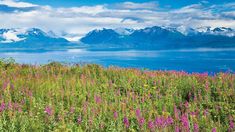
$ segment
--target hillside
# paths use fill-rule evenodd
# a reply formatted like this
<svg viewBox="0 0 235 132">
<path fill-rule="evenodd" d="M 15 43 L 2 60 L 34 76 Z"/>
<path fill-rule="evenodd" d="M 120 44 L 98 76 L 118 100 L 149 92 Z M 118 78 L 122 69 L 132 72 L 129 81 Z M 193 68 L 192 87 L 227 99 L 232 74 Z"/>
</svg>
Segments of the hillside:
<svg viewBox="0 0 235 132">
<path fill-rule="evenodd" d="M 0 129 L 15 131 L 19 130 L 26 131 L 125 131 L 213 131 L 234 131 L 234 119 L 235 115 L 234 111 L 235 107 L 234 102 L 235 94 L 235 75 L 228 73 L 220 73 L 216 75 L 210 76 L 206 74 L 189 74 L 184 72 L 166 71 L 143 71 L 135 69 L 123 69 L 115 67 L 103 68 L 97 65 L 89 65 L 81 66 L 77 65 L 71 66 L 65 66 L 58 63 L 53 63 L 42 66 L 23 65 L 15 64 L 11 61 L 5 62 L 0 61 L 0 68 L 1 80 L 0 85 L 1 86 L 0 93 L 1 100 L 0 109 Z"/>
</svg>

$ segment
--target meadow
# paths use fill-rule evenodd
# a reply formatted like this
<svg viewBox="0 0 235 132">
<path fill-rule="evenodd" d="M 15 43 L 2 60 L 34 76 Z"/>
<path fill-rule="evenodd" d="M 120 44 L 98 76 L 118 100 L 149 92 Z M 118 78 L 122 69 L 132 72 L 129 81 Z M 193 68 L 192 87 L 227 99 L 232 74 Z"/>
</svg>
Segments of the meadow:
<svg viewBox="0 0 235 132">
<path fill-rule="evenodd" d="M 182 132 L 197 132 L 201 131 L 210 132 L 235 131 L 234 123 L 235 115 L 235 74 L 231 73 L 219 73 L 212 75 L 205 73 L 191 73 L 172 71 L 154 71 L 114 67 L 104 68 L 98 65 L 92 64 L 82 65 L 63 65 L 56 62 L 41 66 L 17 64 L 11 60 L 0 60 L 0 131 L 59 131 L 63 132 L 68 131 L 143 131 Z"/>
</svg>

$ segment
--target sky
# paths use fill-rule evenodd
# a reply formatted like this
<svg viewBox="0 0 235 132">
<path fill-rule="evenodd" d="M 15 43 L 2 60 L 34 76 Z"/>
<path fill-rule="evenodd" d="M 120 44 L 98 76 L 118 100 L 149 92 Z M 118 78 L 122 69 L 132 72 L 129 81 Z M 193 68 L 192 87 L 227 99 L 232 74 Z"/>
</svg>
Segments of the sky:
<svg viewBox="0 0 235 132">
<path fill-rule="evenodd" d="M 192 0 L 160 0 L 156 1 L 142 0 L 131 0 L 127 1 L 123 0 L 0 0 L 0 28 L 30 28 L 34 27 L 39 28 L 45 31 L 52 31 L 59 35 L 64 36 L 68 39 L 73 40 L 77 40 L 93 29 L 110 28 L 133 28 L 137 29 L 152 26 L 170 26 L 186 28 L 192 27 L 192 28 L 209 26 L 214 27 L 226 27 L 235 28 L 235 4 L 234 0 L 213 0 L 209 1 L 203 0 L 204 1 Z"/>
<path fill-rule="evenodd" d="M 23 0 L 21 1 L 33 3 L 41 5 L 49 5 L 55 7 L 67 7 L 80 6 L 89 5 L 106 4 L 119 3 L 126 2 L 128 1 L 124 0 L 69 0 L 69 3 L 68 0 L 56 0 L 56 3 L 55 0 Z M 169 7 L 169 6 L 173 8 L 178 8 L 192 4 L 194 4 L 200 2 L 199 0 L 159 0 L 155 2 L 159 3 L 161 6 L 165 7 L 163 6 Z M 212 0 L 210 1 L 214 4 L 222 4 L 232 2 L 234 2 L 234 0 Z M 127 2 L 139 3 L 149 2 L 149 0 L 130 0 Z"/>
</svg>

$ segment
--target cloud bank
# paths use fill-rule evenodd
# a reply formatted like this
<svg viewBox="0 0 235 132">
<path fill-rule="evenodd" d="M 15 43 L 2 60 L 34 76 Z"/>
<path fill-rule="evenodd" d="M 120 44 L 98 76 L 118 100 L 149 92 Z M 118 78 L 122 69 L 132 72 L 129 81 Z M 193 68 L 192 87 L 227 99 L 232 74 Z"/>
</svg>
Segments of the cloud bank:
<svg viewBox="0 0 235 132">
<path fill-rule="evenodd" d="M 23 2 L 11 0 L 0 0 L 0 28 L 29 28 L 33 27 L 40 28 L 46 31 L 53 30 L 56 34 L 64 36 L 71 40 L 77 40 L 91 30 L 103 28 L 116 28 L 123 27 L 139 29 L 149 26 L 172 26 L 195 27 L 209 26 L 214 27 L 226 27 L 235 28 L 235 3 L 229 3 L 222 5 L 214 5 L 207 2 L 202 2 L 176 9 L 168 8 L 163 8 L 156 2 L 137 3 L 129 2 L 91 6 L 86 6 L 62 8 L 57 8 L 49 6 L 44 6 Z"/>
</svg>

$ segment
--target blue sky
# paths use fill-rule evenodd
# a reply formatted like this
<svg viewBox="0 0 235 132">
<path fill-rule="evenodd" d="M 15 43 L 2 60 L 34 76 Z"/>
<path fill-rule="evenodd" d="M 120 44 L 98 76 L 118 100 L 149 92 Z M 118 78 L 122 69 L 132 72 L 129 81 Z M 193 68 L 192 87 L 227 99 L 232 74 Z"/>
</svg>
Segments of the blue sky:
<svg viewBox="0 0 235 132">
<path fill-rule="evenodd" d="M 165 26 L 176 27 L 183 31 L 191 27 L 193 28 L 208 27 L 206 26 L 215 27 L 226 27 L 235 28 L 235 4 L 234 0 L 213 0 L 209 1 L 187 0 L 160 0 L 156 1 L 138 0 L 130 0 L 128 1 L 120 0 L 57 0 L 0 0 L 0 28 L 30 28 L 34 27 L 42 29 L 46 31 L 52 31 L 59 35 L 64 36 L 68 39 L 72 40 L 76 40 L 83 36 L 90 31 L 94 29 L 109 28 L 132 28 L 136 29 L 153 26 Z"/>
<path fill-rule="evenodd" d="M 56 7 L 69 7 L 76 6 L 91 5 L 104 4 L 108 4 L 117 3 L 126 2 L 126 0 L 23 0 L 21 1 L 28 2 L 43 5 L 48 5 Z M 197 0 L 159 0 L 155 2 L 158 2 L 161 7 L 165 7 L 178 8 L 189 5 L 198 3 L 203 1 Z M 206 1 L 212 4 L 222 4 L 232 2 L 234 2 L 234 0 L 209 0 L 211 1 Z M 127 0 L 130 2 L 138 3 L 149 2 L 149 0 Z"/>
</svg>

